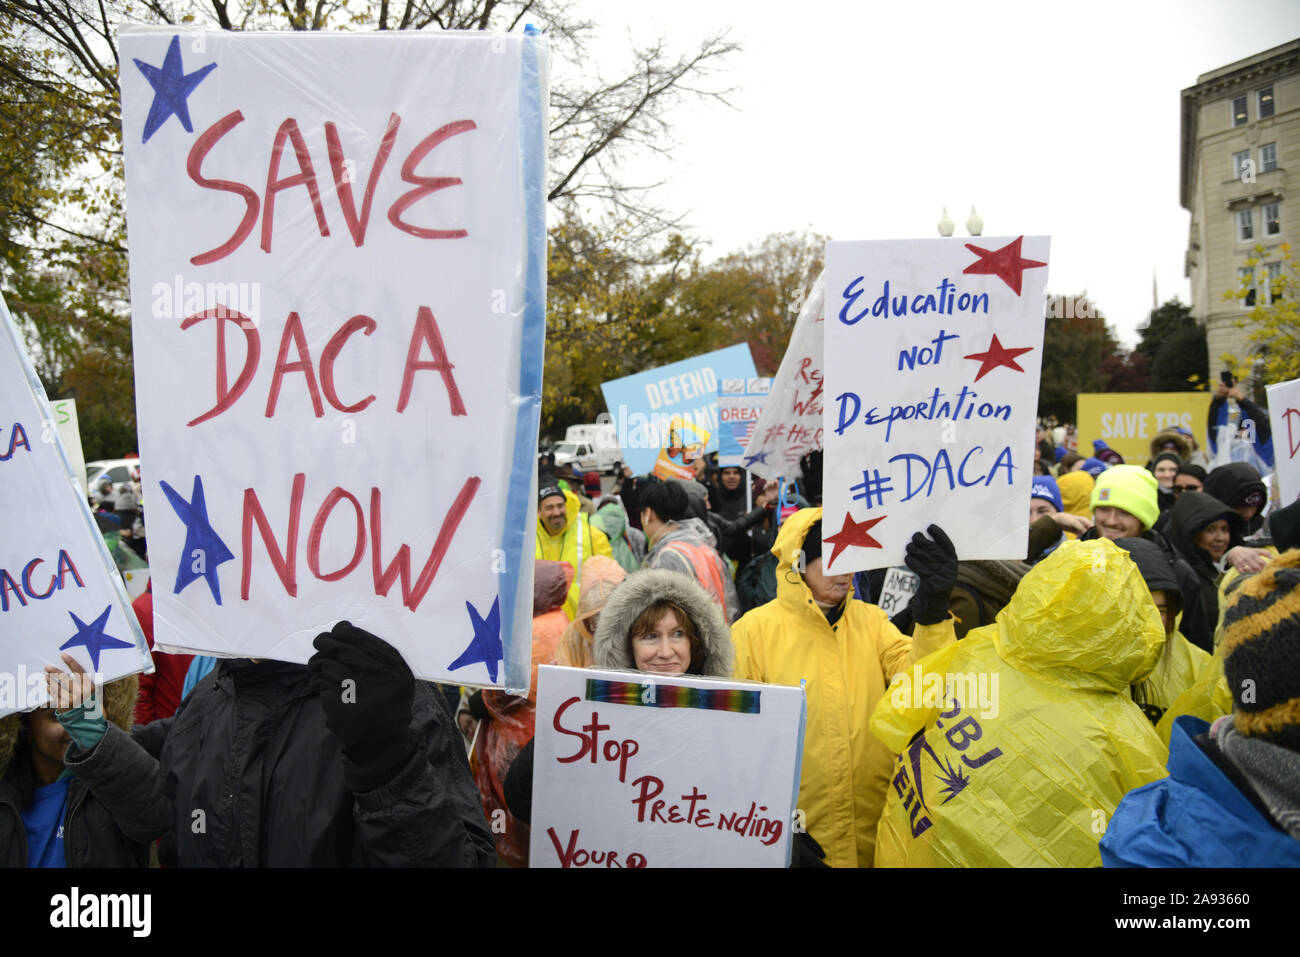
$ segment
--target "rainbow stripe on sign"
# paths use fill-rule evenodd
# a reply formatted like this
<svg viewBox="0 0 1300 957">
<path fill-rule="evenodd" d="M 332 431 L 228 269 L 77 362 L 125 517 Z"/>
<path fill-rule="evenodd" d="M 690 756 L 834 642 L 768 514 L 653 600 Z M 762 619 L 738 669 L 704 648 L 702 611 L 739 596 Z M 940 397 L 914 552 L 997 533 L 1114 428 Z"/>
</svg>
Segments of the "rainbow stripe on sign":
<svg viewBox="0 0 1300 957">
<path fill-rule="evenodd" d="M 689 708 L 751 714 L 760 714 L 760 692 L 756 690 L 724 689 L 703 689 L 683 686 L 647 684 L 596 679 L 588 679 L 586 683 L 586 701 L 668 708 Z"/>
</svg>

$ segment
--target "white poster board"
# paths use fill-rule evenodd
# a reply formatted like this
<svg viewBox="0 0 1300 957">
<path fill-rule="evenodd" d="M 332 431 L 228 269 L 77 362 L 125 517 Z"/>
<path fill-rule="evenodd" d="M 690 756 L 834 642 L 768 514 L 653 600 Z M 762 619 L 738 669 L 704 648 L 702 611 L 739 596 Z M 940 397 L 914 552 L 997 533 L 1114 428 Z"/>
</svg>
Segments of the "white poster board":
<svg viewBox="0 0 1300 957">
<path fill-rule="evenodd" d="M 823 367 L 825 271 L 818 275 L 800 310 L 788 345 L 759 418 L 755 425 L 741 463 L 743 467 L 768 480 L 795 480 L 801 477 L 800 459 L 810 451 L 823 448 Z"/>
<path fill-rule="evenodd" d="M 720 679 L 542 666 L 539 671 L 529 865 L 536 867 L 788 866 L 790 856 L 806 706 L 803 688 Z"/>
<path fill-rule="evenodd" d="M 828 243 L 826 277 L 824 528 L 827 570 L 839 573 L 901 564 L 911 535 L 937 522 L 949 535 L 961 559 L 1012 559 L 1024 556 L 1042 350 L 1049 238 L 1024 236 Z"/>
<path fill-rule="evenodd" d="M 889 568 L 882 584 L 879 600 L 874 603 L 892 618 L 908 607 L 918 588 L 920 579 L 917 575 L 904 566 L 897 566 Z"/>
<path fill-rule="evenodd" d="M 531 633 L 535 463 L 545 316 L 545 41 L 536 35 L 471 33 L 292 34 L 206 33 L 201 44 L 175 30 L 122 29 L 121 73 L 137 399 L 159 648 L 306 662 L 316 635 L 344 618 L 394 644 L 419 678 L 518 689 L 528 686 Z"/>
<path fill-rule="evenodd" d="M 52 400 L 50 405 L 54 417 L 53 421 L 58 433 L 74 475 L 81 490 L 83 497 L 87 497 L 85 459 L 80 434 L 75 400 L 71 399 Z"/>
<path fill-rule="evenodd" d="M 1284 506 L 1300 500 L 1300 378 L 1268 386 L 1266 390 L 1268 401 L 1275 464 L 1281 498 L 1279 505 Z"/>
<path fill-rule="evenodd" d="M 4 303 L 0 297 L 0 488 L 13 507 L 6 510 L 5 528 L 0 537 L 0 716 L 39 707 L 47 703 L 45 665 L 70 670 L 60 656 L 66 651 L 100 681 L 110 681 L 141 670 L 153 671 L 150 656 L 115 566 L 95 523 L 53 422 L 53 413 Z"/>
</svg>

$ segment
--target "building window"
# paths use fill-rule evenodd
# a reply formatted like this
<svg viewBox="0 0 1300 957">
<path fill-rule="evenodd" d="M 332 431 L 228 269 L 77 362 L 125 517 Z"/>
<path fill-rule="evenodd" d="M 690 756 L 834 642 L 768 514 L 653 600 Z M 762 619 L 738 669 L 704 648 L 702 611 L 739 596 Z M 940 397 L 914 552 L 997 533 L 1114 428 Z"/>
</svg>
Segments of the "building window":
<svg viewBox="0 0 1300 957">
<path fill-rule="evenodd" d="M 1233 153 L 1233 179 L 1241 179 L 1244 173 L 1249 169 L 1250 161 L 1250 150 Z"/>
<path fill-rule="evenodd" d="M 1248 121 L 1247 116 L 1247 97 L 1243 95 L 1232 100 L 1232 123 L 1233 127 L 1245 125 Z"/>
<path fill-rule="evenodd" d="M 1277 168 L 1277 143 L 1271 143 L 1260 147 L 1259 153 L 1260 157 L 1260 162 L 1259 167 L 1261 172 L 1268 172 Z"/>
<path fill-rule="evenodd" d="M 1265 267 L 1266 272 L 1265 281 L 1269 296 L 1268 300 L 1270 304 L 1275 303 L 1281 299 L 1281 263 L 1268 263 Z"/>
<path fill-rule="evenodd" d="M 1258 118 L 1262 119 L 1270 117 L 1274 115 L 1274 108 L 1273 89 L 1271 85 L 1258 91 Z"/>
<path fill-rule="evenodd" d="M 1264 234 L 1267 236 L 1275 236 L 1280 234 L 1280 203 L 1275 202 L 1263 206 Z"/>
<path fill-rule="evenodd" d="M 1244 288 L 1247 288 L 1246 296 L 1241 300 L 1243 308 L 1253 308 L 1256 304 L 1256 289 L 1254 279 L 1254 268 L 1239 268 L 1239 285 Z"/>
<path fill-rule="evenodd" d="M 1253 216 L 1253 209 L 1240 210 L 1237 214 L 1237 225 L 1238 241 L 1246 241 L 1254 239 Z"/>
</svg>

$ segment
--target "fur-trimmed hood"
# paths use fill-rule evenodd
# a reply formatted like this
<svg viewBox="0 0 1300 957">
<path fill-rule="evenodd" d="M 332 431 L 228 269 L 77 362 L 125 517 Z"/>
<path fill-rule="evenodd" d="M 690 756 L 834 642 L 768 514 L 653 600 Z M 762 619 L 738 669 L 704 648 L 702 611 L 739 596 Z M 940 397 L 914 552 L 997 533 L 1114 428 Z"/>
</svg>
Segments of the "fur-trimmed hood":
<svg viewBox="0 0 1300 957">
<path fill-rule="evenodd" d="M 721 610 L 708 593 L 692 578 L 667 570 L 643 569 L 629 575 L 613 592 L 601 612 L 593 644 L 594 667 L 608 669 L 636 670 L 628 649 L 628 633 L 641 612 L 656 601 L 665 600 L 678 604 L 690 617 L 705 647 L 704 676 L 731 677 L 733 673 L 734 653 L 729 630 Z"/>
<path fill-rule="evenodd" d="M 129 733 L 133 724 L 133 714 L 138 691 L 138 675 L 130 675 L 105 685 L 101 690 L 105 717 Z M 21 727 L 21 712 L 0 718 L 0 778 L 5 774 L 12 759 Z"/>
</svg>

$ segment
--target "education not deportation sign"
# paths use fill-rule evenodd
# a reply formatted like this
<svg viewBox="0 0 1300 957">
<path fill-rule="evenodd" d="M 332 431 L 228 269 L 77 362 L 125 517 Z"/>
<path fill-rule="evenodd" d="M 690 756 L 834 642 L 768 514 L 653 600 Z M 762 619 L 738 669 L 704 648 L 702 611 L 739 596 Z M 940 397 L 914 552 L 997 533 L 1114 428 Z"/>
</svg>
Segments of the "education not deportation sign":
<svg viewBox="0 0 1300 957">
<path fill-rule="evenodd" d="M 807 702 L 802 688 L 722 679 L 544 666 L 539 669 L 530 858 L 532 867 L 788 866 L 793 829 L 803 825 L 795 809 Z"/>
<path fill-rule="evenodd" d="M 665 478 L 690 465 L 694 457 L 718 449 L 717 397 L 719 384 L 723 379 L 753 379 L 756 374 L 748 344 L 740 344 L 604 383 L 600 386 L 626 463 L 637 474 L 649 474 L 658 467 Z"/>
<path fill-rule="evenodd" d="M 902 564 L 905 546 L 914 534 L 937 522 L 949 534 L 961 559 L 1008 559 L 1024 557 L 1043 336 L 1049 238 L 1020 236 L 998 238 L 831 242 L 826 249 L 824 530 L 828 570 L 837 573 Z"/>
<path fill-rule="evenodd" d="M 152 662 L 117 569 L 91 514 L 58 432 L 57 418 L 28 359 L 4 301 L 0 297 L 0 487 L 9 506 L 0 540 L 0 716 L 45 705 L 45 665 L 69 670 L 61 655 L 69 652 L 85 670 L 107 682 L 142 670 L 152 671 Z"/>
<path fill-rule="evenodd" d="M 376 35 L 206 33 L 126 29 L 120 37 L 137 401 L 154 582 L 156 641 L 164 648 L 305 662 L 316 634 L 345 618 L 396 645 L 418 677 L 516 689 L 528 687 L 531 630 L 535 463 L 545 311 L 545 40 L 534 35 L 388 33 Z"/>
</svg>

